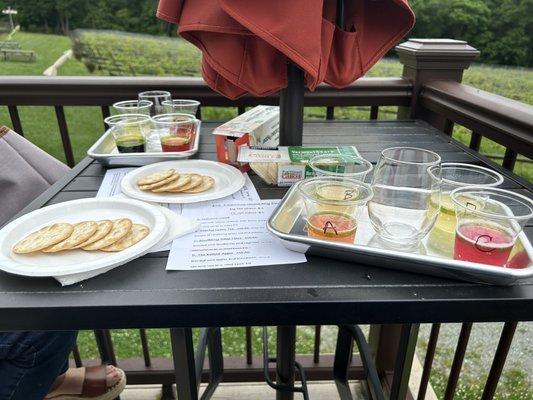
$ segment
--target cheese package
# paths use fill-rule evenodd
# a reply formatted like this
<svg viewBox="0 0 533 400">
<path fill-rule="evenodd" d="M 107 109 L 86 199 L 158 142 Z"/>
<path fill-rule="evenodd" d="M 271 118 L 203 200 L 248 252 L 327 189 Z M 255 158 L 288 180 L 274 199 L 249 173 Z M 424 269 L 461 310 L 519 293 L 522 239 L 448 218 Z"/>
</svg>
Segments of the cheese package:
<svg viewBox="0 0 533 400">
<path fill-rule="evenodd" d="M 275 150 L 250 148 L 248 145 L 240 147 L 237 160 L 243 163 L 248 163 L 253 171 L 263 179 L 266 183 L 279 186 L 290 186 L 299 180 L 315 176 L 313 170 L 307 165 L 310 159 L 318 155 L 329 155 L 338 154 L 356 157 L 361 157 L 355 146 L 320 146 L 313 147 L 299 146 L 279 147 Z"/>
<path fill-rule="evenodd" d="M 250 145 L 259 148 L 276 148 L 279 143 L 279 107 L 259 105 L 216 128 L 213 132 L 216 137 L 216 141 L 217 157 L 219 161 L 233 165 L 244 171 L 249 169 L 248 164 L 238 162 L 237 157 L 240 146 Z"/>
</svg>

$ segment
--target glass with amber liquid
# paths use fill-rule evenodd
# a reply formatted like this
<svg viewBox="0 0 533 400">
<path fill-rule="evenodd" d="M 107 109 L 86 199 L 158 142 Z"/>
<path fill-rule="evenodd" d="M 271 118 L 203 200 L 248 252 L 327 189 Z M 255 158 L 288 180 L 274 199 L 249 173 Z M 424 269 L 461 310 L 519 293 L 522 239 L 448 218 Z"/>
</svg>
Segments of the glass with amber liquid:
<svg viewBox="0 0 533 400">
<path fill-rule="evenodd" d="M 192 148 L 195 138 L 198 121 L 194 116 L 187 114 L 173 113 L 157 115 L 151 119 L 155 125 L 155 129 L 159 137 L 161 147 L 163 152 L 180 152 L 189 150 Z"/>
<path fill-rule="evenodd" d="M 503 181 L 503 177 L 495 171 L 479 166 L 460 163 L 443 163 L 440 168 L 442 183 L 442 191 L 440 208 L 438 216 L 433 227 L 428 235 L 427 244 L 430 249 L 438 254 L 449 257 L 453 257 L 453 251 L 457 225 L 455 207 L 450 195 L 451 191 L 458 188 L 467 186 L 486 187 L 494 187 L 500 185 Z M 438 172 L 430 168 L 428 173 L 435 174 Z M 438 205 L 432 202 L 431 207 L 439 209 Z"/>
<path fill-rule="evenodd" d="M 307 232 L 309 237 L 325 240 L 351 243 L 355 242 L 359 214 L 362 208 L 371 198 L 373 194 L 370 185 L 352 179 L 331 177 L 320 177 L 300 181 L 297 188 L 303 200 L 306 210 Z"/>
</svg>

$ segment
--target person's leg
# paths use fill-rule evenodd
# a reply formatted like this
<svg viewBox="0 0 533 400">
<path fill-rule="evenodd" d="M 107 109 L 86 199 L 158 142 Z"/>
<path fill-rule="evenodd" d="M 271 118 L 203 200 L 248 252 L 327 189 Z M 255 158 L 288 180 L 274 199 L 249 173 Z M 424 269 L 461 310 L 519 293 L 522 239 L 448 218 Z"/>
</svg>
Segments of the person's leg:
<svg viewBox="0 0 533 400">
<path fill-rule="evenodd" d="M 77 331 L 62 331 L 60 332 L 24 332 L 0 333 L 0 400 L 42 400 L 46 395 L 57 377 L 65 372 L 66 361 L 76 341 Z"/>
</svg>

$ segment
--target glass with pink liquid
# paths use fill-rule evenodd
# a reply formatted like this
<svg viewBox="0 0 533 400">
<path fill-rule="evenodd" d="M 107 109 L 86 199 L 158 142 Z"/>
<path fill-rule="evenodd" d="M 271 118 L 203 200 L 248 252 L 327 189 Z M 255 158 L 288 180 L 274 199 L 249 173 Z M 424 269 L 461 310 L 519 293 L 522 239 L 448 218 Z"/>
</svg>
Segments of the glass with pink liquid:
<svg viewBox="0 0 533 400">
<path fill-rule="evenodd" d="M 457 222 L 453 255 L 454 259 L 497 266 L 506 267 L 513 247 L 522 228 L 533 214 L 533 202 L 527 197 L 506 190 L 494 188 L 464 187 L 451 191 L 451 197 L 455 207 Z"/>
</svg>

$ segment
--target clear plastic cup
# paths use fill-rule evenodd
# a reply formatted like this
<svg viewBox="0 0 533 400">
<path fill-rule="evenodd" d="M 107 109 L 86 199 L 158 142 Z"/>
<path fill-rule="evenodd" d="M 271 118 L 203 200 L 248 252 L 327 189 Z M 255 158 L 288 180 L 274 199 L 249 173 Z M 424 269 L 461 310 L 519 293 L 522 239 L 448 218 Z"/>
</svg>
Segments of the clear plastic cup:
<svg viewBox="0 0 533 400">
<path fill-rule="evenodd" d="M 168 114 L 163 114 L 152 117 L 155 129 L 160 141 L 162 150 L 164 152 L 178 152 L 190 150 L 194 142 L 195 138 L 198 120 L 194 116 L 187 114 L 172 113 Z"/>
<path fill-rule="evenodd" d="M 442 191 L 440 211 L 436 221 L 428 236 L 427 244 L 430 249 L 443 256 L 452 257 L 455 237 L 456 223 L 455 207 L 450 196 L 451 191 L 461 187 L 469 186 L 484 187 L 492 187 L 499 186 L 504 180 L 503 176 L 497 172 L 487 168 L 479 166 L 461 163 L 443 163 L 440 170 L 442 178 Z M 429 169 L 430 174 L 435 174 L 439 172 L 433 168 Z"/>
<path fill-rule="evenodd" d="M 525 196 L 506 190 L 495 188 L 482 188 L 470 186 L 456 189 L 450 194 L 455 207 L 457 222 L 453 255 L 454 259 L 503 267 L 507 266 L 511 252 L 520 233 L 527 222 L 533 215 L 533 201 Z"/>
<path fill-rule="evenodd" d="M 372 172 L 373 166 L 369 161 L 362 158 L 351 155 L 335 154 L 330 155 L 317 155 L 310 160 L 308 164 L 311 168 L 316 176 L 329 176 L 334 177 L 355 179 L 364 182 L 364 181 L 368 173 Z"/>
<path fill-rule="evenodd" d="M 121 122 L 129 120 L 133 122 L 140 121 L 144 122 L 147 124 L 151 124 L 151 119 L 148 115 L 142 114 L 118 114 L 120 115 L 115 115 L 105 118 L 104 122 L 109 129 Z"/>
<path fill-rule="evenodd" d="M 304 202 L 306 211 L 307 231 L 308 236 L 317 239 L 350 243 L 354 243 L 355 239 L 359 215 L 363 207 L 372 197 L 373 193 L 370 185 L 353 179 L 332 177 L 318 177 L 299 181 L 297 188 Z"/>
<path fill-rule="evenodd" d="M 153 102 L 146 100 L 128 100 L 117 102 L 113 104 L 113 109 L 119 114 L 139 114 L 150 115 L 150 111 L 153 105 Z"/>
<path fill-rule="evenodd" d="M 123 119 L 114 124 L 111 130 L 114 139 L 118 150 L 121 153 L 141 153 L 146 151 L 146 139 L 150 132 L 152 127 L 152 124 L 150 118 L 146 116 L 136 117 L 127 119 Z"/>
<path fill-rule="evenodd" d="M 167 100 L 171 100 L 171 93 L 167 91 L 157 90 L 153 91 L 148 91 L 142 92 L 138 94 L 138 100 L 147 100 L 153 103 L 153 104 L 150 110 L 150 115 L 153 116 L 165 113 L 164 107 L 162 103 Z"/>
<path fill-rule="evenodd" d="M 200 102 L 195 100 L 183 99 L 175 99 L 171 100 L 166 100 L 162 102 L 164 109 L 165 113 L 176 113 L 187 114 L 191 115 L 196 116 Z"/>
<path fill-rule="evenodd" d="M 440 171 L 441 159 L 439 155 L 432 151 L 424 149 L 409 147 L 396 147 L 383 150 L 380 158 L 375 168 L 372 180 L 373 198 L 368 204 L 369 217 L 373 227 L 382 240 L 392 248 L 405 249 L 418 247 L 420 242 L 428 233 L 435 223 L 440 207 L 441 184 Z M 434 172 L 430 174 L 428 170 L 434 166 Z"/>
</svg>

